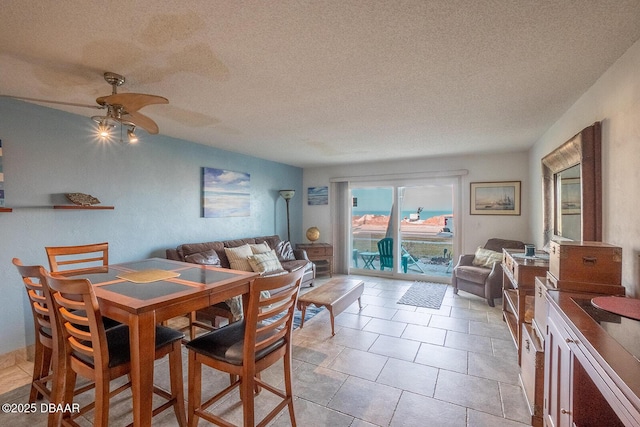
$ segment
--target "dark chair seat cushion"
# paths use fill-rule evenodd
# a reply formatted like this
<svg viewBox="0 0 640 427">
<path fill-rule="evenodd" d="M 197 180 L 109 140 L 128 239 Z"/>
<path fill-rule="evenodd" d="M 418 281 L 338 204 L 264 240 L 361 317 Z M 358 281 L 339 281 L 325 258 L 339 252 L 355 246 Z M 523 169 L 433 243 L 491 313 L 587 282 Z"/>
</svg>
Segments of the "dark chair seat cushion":
<svg viewBox="0 0 640 427">
<path fill-rule="evenodd" d="M 196 352 L 217 360 L 223 361 L 235 365 L 242 365 L 243 359 L 243 352 L 245 325 L 245 321 L 243 320 L 213 331 L 198 337 L 186 344 L 187 348 Z M 271 345 L 255 353 L 257 361 L 285 344 L 284 339 L 280 339 Z"/>
<path fill-rule="evenodd" d="M 109 367 L 113 367 L 130 362 L 129 326 L 122 324 L 105 331 L 107 340 L 109 355 Z M 183 333 L 167 327 L 161 326 L 156 326 L 156 337 L 155 348 L 158 349 L 175 341 L 180 340 L 185 337 Z M 93 358 L 80 353 L 74 352 L 74 355 L 88 365 L 94 368 L 94 363 Z"/>
</svg>

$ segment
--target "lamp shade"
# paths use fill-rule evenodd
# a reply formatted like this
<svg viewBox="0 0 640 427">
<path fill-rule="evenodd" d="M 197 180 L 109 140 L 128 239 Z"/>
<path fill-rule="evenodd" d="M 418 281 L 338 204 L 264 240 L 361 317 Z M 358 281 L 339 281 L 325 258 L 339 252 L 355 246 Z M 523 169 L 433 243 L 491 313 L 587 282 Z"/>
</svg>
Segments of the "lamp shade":
<svg viewBox="0 0 640 427">
<path fill-rule="evenodd" d="M 289 200 L 293 198 L 295 194 L 295 190 L 280 190 L 279 193 L 285 200 Z"/>
</svg>

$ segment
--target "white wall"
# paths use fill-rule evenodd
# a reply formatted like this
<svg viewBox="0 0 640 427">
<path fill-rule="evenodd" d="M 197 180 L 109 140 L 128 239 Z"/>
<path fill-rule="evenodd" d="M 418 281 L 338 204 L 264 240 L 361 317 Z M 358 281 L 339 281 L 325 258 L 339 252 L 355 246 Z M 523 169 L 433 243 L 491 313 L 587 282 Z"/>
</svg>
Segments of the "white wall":
<svg viewBox="0 0 640 427">
<path fill-rule="evenodd" d="M 529 161 L 530 179 L 530 192 L 534 197 L 531 202 L 535 206 L 540 206 L 531 217 L 532 230 L 538 244 L 542 243 L 542 193 L 535 191 L 542 186 L 540 159 L 584 128 L 597 121 L 602 121 L 603 220 L 603 241 L 623 248 L 623 284 L 627 289 L 627 295 L 640 297 L 640 280 L 638 256 L 640 252 L 640 192 L 638 188 L 640 181 L 640 43 L 639 40 L 614 64 L 598 80 L 544 135 L 530 151 Z"/>
<path fill-rule="evenodd" d="M 279 189 L 292 188 L 301 193 L 302 169 L 159 135 L 149 136 L 141 132 L 141 142 L 136 146 L 104 145 L 92 139 L 90 119 L 13 100 L 0 99 L 0 137 L 3 143 L 3 164 L 7 207 L 14 207 L 13 213 L 0 213 L 0 283 L 3 289 L 0 304 L 0 355 L 19 349 L 33 343 L 33 326 L 24 288 L 15 268 L 11 263 L 12 257 L 20 257 L 25 264 L 47 265 L 44 246 L 71 245 L 105 241 L 110 242 L 110 261 L 115 263 L 155 256 L 164 257 L 165 249 L 183 243 L 277 234 L 286 239 L 285 201 L 277 194 Z M 210 167 L 250 173 L 251 216 L 236 218 L 201 218 L 201 167 Z M 116 206 L 114 210 L 86 211 L 53 210 L 50 205 L 66 203 L 63 193 L 82 192 L 96 196 L 103 204 Z M 292 241 L 300 241 L 302 199 L 296 196 L 291 203 Z"/>
<path fill-rule="evenodd" d="M 478 246 L 484 244 L 490 237 L 497 237 L 520 240 L 527 242 L 532 240 L 529 227 L 530 215 L 530 206 L 528 193 L 529 183 L 528 159 L 526 152 L 502 153 L 395 161 L 370 164 L 361 164 L 314 168 L 305 168 L 303 182 L 304 199 L 303 204 L 303 230 L 316 225 L 321 231 L 320 241 L 338 245 L 333 239 L 331 227 L 332 215 L 332 206 L 308 206 L 306 197 L 307 187 L 328 186 L 331 178 L 342 177 L 406 174 L 415 174 L 466 169 L 469 173 L 461 178 L 462 204 L 460 211 L 462 219 L 462 230 L 457 230 L 462 236 L 461 246 L 464 253 L 473 253 Z M 521 216 L 470 215 L 469 201 L 470 197 L 470 183 L 479 181 L 522 181 Z"/>
</svg>

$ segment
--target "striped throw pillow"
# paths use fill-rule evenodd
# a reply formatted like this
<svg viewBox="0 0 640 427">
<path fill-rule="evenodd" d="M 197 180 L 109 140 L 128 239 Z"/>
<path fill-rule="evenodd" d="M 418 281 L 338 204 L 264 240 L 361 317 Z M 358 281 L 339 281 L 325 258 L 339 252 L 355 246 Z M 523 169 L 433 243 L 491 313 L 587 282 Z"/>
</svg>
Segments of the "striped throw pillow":
<svg viewBox="0 0 640 427">
<path fill-rule="evenodd" d="M 233 248 L 225 248 L 225 253 L 229 261 L 231 269 L 245 271 L 254 271 L 248 261 L 248 257 L 253 255 L 251 248 L 248 243 L 241 246 Z"/>
<path fill-rule="evenodd" d="M 270 250 L 269 252 L 261 253 L 252 255 L 248 257 L 248 261 L 254 272 L 263 273 L 275 271 L 284 269 L 283 268 L 274 250 Z"/>
</svg>

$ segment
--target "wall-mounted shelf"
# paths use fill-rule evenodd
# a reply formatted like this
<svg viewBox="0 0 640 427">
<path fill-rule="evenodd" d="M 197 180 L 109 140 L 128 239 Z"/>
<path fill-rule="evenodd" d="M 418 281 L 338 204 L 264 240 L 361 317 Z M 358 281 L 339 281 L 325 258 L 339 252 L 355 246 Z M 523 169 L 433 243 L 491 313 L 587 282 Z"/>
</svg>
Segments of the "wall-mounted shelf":
<svg viewBox="0 0 640 427">
<path fill-rule="evenodd" d="M 11 208 L 0 207 L 0 212 L 12 212 L 13 209 Z"/>
<path fill-rule="evenodd" d="M 113 210 L 115 206 L 99 206 L 93 205 L 89 206 L 73 205 L 54 205 L 53 208 L 55 209 L 76 210 Z"/>
</svg>

